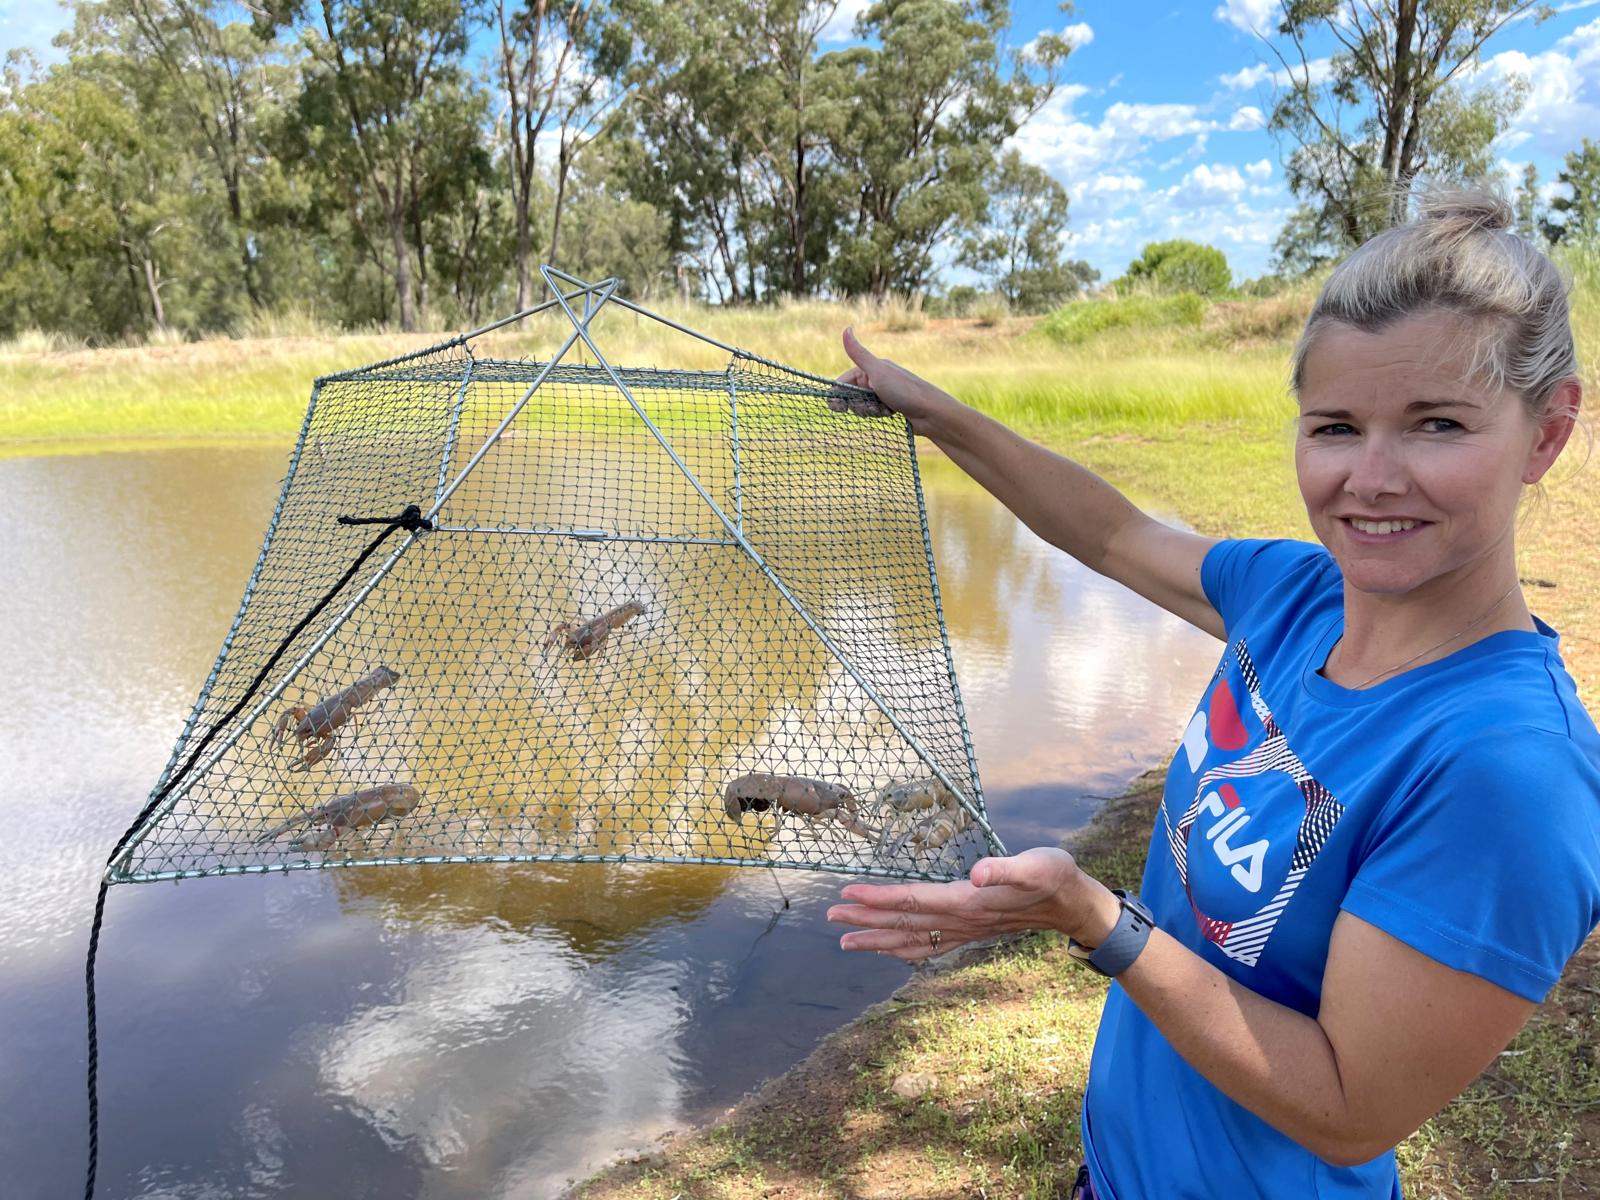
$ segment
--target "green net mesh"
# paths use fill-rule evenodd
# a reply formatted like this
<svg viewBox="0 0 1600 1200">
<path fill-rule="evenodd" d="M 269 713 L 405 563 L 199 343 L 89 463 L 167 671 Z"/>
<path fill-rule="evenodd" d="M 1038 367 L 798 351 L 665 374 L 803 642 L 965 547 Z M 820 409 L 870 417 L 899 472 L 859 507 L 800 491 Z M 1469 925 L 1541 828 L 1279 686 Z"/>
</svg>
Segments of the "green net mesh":
<svg viewBox="0 0 1600 1200">
<path fill-rule="evenodd" d="M 841 412 L 839 386 L 735 351 L 720 372 L 480 359 L 470 334 L 429 351 L 320 380 L 242 607 L 154 797 L 219 722 L 202 754 L 140 826 L 109 872 L 114 882 L 365 864 L 452 861 L 664 861 L 787 866 L 917 878 L 955 878 L 998 844 L 989 828 L 942 619 L 914 453 L 905 420 Z M 389 516 L 416 504 L 435 528 L 395 534 L 290 644 L 259 686 L 250 685 L 293 628 L 372 542 L 373 527 L 339 524 L 340 515 Z"/>
</svg>

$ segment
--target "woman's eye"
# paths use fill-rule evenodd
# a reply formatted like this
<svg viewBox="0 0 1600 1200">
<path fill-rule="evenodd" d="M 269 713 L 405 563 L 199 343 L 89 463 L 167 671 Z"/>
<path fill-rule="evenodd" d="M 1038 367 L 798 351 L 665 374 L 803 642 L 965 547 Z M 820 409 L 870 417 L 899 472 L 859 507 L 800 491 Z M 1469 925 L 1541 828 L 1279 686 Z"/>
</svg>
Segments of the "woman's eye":
<svg viewBox="0 0 1600 1200">
<path fill-rule="evenodd" d="M 1313 427 L 1311 431 L 1312 436 L 1339 436 L 1354 433 L 1354 427 L 1346 423 L 1332 423 Z"/>
<path fill-rule="evenodd" d="M 1458 431 L 1463 428 L 1457 421 L 1447 418 L 1429 418 L 1422 423 L 1423 429 L 1428 432 L 1445 433 Z"/>
</svg>

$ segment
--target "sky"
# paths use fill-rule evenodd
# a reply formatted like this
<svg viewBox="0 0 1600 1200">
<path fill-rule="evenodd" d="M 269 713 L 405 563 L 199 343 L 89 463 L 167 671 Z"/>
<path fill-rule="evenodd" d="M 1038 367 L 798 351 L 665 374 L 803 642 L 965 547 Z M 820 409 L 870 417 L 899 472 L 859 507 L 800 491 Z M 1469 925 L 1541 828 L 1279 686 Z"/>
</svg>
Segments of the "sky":
<svg viewBox="0 0 1600 1200">
<path fill-rule="evenodd" d="M 1065 32 L 1075 47 L 1055 95 L 1012 141 L 1026 159 L 1049 171 L 1068 190 L 1070 255 L 1086 260 L 1107 278 L 1118 276 L 1145 243 L 1180 236 L 1223 248 L 1238 279 L 1253 277 L 1268 270 L 1272 242 L 1295 203 L 1284 184 L 1281 161 L 1286 152 L 1262 126 L 1272 96 L 1272 53 L 1253 31 L 1269 27 L 1278 0 L 1233 0 L 1175 3 L 1146 0 L 1079 0 L 1066 15 L 1053 0 L 1014 0 L 1011 43 L 1021 47 L 1042 31 Z M 1520 75 L 1530 83 L 1529 101 L 1495 145 L 1497 163 L 1514 180 L 1533 162 L 1548 195 L 1565 154 L 1577 148 L 1584 134 L 1600 135 L 1600 0 L 1558 0 L 1551 20 L 1519 20 L 1491 39 L 1476 80 L 1494 85 Z M 67 11 L 53 0 L 0 0 L 0 56 L 17 45 L 48 52 L 49 39 L 67 23 Z M 842 0 L 824 48 L 849 44 L 853 17 L 868 0 Z"/>
</svg>

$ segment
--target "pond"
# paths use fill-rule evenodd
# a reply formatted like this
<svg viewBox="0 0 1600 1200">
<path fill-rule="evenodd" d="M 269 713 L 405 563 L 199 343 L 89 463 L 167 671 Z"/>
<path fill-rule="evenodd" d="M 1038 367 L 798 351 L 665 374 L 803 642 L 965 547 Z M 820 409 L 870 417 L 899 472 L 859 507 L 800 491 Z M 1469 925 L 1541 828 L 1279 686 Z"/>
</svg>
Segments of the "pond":
<svg viewBox="0 0 1600 1200">
<path fill-rule="evenodd" d="M 801 1060 L 823 1036 L 893 990 L 906 971 L 889 959 L 843 955 L 822 915 L 843 880 L 825 874 L 711 867 L 539 864 L 390 867 L 192 880 L 111 889 L 99 963 L 102 1196 L 154 1198 L 302 1195 L 547 1198 L 613 1157 L 720 1111 L 752 1086 Z M 286 448 L 178 450 L 1 461 L 0 745 L 0 1155 L 8 1198 L 56 1196 L 79 1185 L 85 1156 L 83 962 L 99 867 L 158 776 L 236 610 L 287 462 Z M 950 636 L 994 827 L 1012 850 L 1054 841 L 1089 818 L 1099 800 L 1169 754 L 1217 657 L 1218 643 L 1048 548 L 945 460 L 927 459 L 923 475 Z"/>
</svg>

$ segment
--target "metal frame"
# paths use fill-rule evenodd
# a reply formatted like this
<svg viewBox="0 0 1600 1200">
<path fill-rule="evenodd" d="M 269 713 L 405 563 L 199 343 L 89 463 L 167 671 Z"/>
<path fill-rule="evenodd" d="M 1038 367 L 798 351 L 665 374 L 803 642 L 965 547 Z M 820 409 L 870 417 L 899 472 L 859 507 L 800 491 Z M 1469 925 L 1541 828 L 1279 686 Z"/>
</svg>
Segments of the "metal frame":
<svg viewBox="0 0 1600 1200">
<path fill-rule="evenodd" d="M 430 522 L 494 446 L 566 355 L 581 341 L 634 412 L 727 532 L 728 538 L 624 535 L 600 529 L 502 528 L 439 525 L 432 533 L 528 535 L 598 541 L 655 542 L 736 547 L 742 550 L 981 830 L 991 851 L 1004 855 L 1006 849 L 986 818 L 977 765 L 946 628 L 913 433 L 906 427 L 925 555 L 948 676 L 973 786 L 971 797 L 953 779 L 744 535 L 738 437 L 738 396 L 733 371 L 738 360 L 757 363 L 870 398 L 871 393 L 756 356 L 691 329 L 617 295 L 616 276 L 592 284 L 548 265 L 539 269 L 552 298 L 439 343 L 355 370 L 319 377 L 255 568 L 218 657 L 152 795 L 165 785 L 208 700 L 251 599 L 299 463 L 322 386 L 327 382 L 357 380 L 381 370 L 460 346 L 469 358 L 455 393 L 433 501 L 425 516 Z M 596 345 L 588 327 L 609 302 L 725 351 L 733 357 L 725 373 L 733 434 L 734 516 L 720 507 L 633 395 L 623 377 Z M 747 859 L 645 855 L 497 854 L 436 855 L 243 865 L 131 875 L 126 872 L 135 850 L 193 785 L 209 771 L 295 679 L 423 533 L 411 530 L 281 677 L 190 772 L 190 778 L 178 787 L 148 816 L 104 876 L 110 882 L 148 882 L 205 876 L 402 863 L 518 862 L 690 862 L 717 865 L 751 865 Z M 478 365 L 470 345 L 473 339 L 557 306 L 572 325 L 572 334 L 539 370 L 525 392 L 452 480 L 449 473 L 464 402 Z M 880 868 L 776 861 L 761 865 L 903 879 L 909 874 Z M 583 296 L 581 317 L 569 301 Z"/>
</svg>

